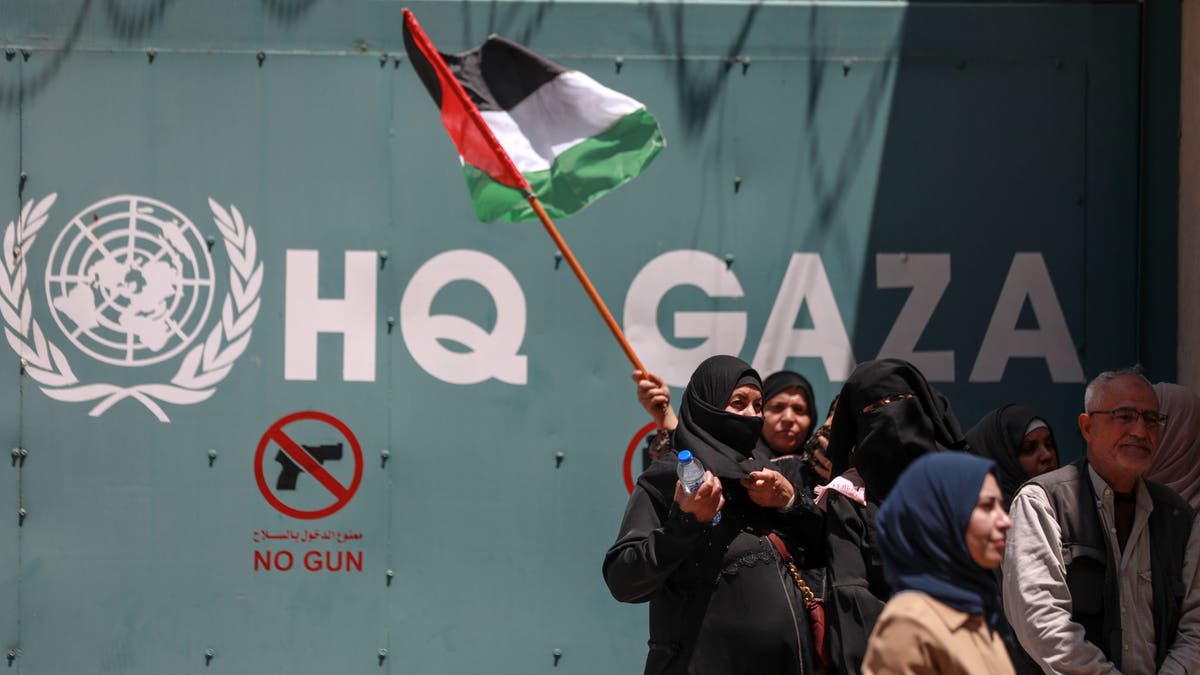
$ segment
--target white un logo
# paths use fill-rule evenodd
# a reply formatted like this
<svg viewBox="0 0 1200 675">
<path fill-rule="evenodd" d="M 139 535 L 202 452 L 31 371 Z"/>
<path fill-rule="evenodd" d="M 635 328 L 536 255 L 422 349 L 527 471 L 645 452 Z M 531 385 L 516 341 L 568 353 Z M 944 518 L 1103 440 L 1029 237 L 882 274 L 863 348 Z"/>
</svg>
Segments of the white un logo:
<svg viewBox="0 0 1200 675">
<path fill-rule="evenodd" d="M 207 243 L 193 223 L 174 207 L 153 199 L 128 195 L 103 200 L 84 209 L 60 232 L 51 249 L 45 278 L 46 292 L 54 319 L 65 334 L 80 350 L 103 362 L 123 366 L 149 365 L 171 358 L 190 344 L 205 326 L 212 305 L 214 289 L 213 264 Z"/>
</svg>

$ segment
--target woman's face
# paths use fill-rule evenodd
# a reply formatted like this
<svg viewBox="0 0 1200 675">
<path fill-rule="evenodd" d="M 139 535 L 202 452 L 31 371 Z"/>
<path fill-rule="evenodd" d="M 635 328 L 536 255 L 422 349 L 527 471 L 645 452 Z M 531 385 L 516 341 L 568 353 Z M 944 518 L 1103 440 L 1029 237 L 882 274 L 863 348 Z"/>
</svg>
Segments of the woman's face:
<svg viewBox="0 0 1200 675">
<path fill-rule="evenodd" d="M 760 390 L 755 386 L 747 384 L 738 387 L 733 391 L 725 408 L 726 412 L 747 416 L 758 417 L 762 415 L 763 404 Z"/>
<path fill-rule="evenodd" d="M 999 567 L 1003 563 L 1006 533 L 1013 523 L 1004 509 L 1002 495 L 998 484 L 993 475 L 988 473 L 981 488 L 977 503 L 972 513 L 965 537 L 968 550 L 973 560 L 982 568 L 991 569 Z"/>
<path fill-rule="evenodd" d="M 1052 433 L 1048 427 L 1039 427 L 1025 435 L 1018 453 L 1018 462 L 1028 477 L 1034 477 L 1058 468 L 1058 460 L 1056 444 Z"/>
<path fill-rule="evenodd" d="M 791 387 L 770 398 L 763 407 L 762 415 L 764 419 L 763 436 L 769 447 L 778 454 L 789 454 L 797 451 L 803 440 L 807 438 L 812 424 L 811 412 L 802 389 L 798 387 Z"/>
</svg>

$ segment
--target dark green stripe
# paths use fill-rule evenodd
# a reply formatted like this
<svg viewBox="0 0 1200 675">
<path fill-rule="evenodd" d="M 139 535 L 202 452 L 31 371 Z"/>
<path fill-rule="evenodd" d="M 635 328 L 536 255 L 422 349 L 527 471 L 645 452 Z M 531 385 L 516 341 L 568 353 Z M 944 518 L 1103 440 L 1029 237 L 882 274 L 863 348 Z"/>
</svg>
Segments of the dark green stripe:
<svg viewBox="0 0 1200 675">
<path fill-rule="evenodd" d="M 658 123 L 644 108 L 622 118 L 607 130 L 574 146 L 557 157 L 550 169 L 525 175 L 548 214 L 554 217 L 563 217 L 577 212 L 604 194 L 616 188 L 640 174 L 665 145 Z M 485 222 L 500 220 L 511 222 L 536 221 L 537 217 L 520 192 L 495 182 L 487 174 L 466 163 L 464 170 L 474 209 L 478 217 Z"/>
</svg>

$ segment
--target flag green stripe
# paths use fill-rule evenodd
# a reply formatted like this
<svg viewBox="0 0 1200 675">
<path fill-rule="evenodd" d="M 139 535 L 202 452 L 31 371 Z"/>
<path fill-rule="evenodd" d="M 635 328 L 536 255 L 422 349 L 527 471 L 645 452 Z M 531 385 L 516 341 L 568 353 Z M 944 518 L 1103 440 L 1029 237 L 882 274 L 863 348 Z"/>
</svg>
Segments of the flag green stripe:
<svg viewBox="0 0 1200 675">
<path fill-rule="evenodd" d="M 549 169 L 524 174 L 548 213 L 553 217 L 563 217 L 577 212 L 604 194 L 627 182 L 640 173 L 665 145 L 656 119 L 643 108 L 622 118 L 601 134 L 583 141 L 560 154 Z M 514 222 L 537 220 L 536 214 L 518 191 L 493 181 L 487 174 L 466 163 L 464 169 L 474 211 L 484 223 L 499 220 Z"/>
</svg>

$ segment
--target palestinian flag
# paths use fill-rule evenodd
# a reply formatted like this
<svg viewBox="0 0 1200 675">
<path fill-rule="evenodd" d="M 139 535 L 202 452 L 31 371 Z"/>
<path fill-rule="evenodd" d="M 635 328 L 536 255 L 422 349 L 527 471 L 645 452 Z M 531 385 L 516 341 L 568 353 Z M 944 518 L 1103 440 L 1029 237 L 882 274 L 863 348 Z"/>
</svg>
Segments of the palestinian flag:
<svg viewBox="0 0 1200 675">
<path fill-rule="evenodd" d="M 533 191 L 551 217 L 574 214 L 605 193 L 636 177 L 666 145 L 657 122 L 638 101 L 601 85 L 583 73 L 566 68 L 504 38 L 493 35 L 480 46 L 460 54 L 438 53 L 409 10 L 404 10 L 404 44 L 414 68 L 441 111 L 442 120 L 461 157 L 474 210 L 483 222 L 537 220 L 536 214 L 525 199 L 525 191 Z"/>
</svg>

